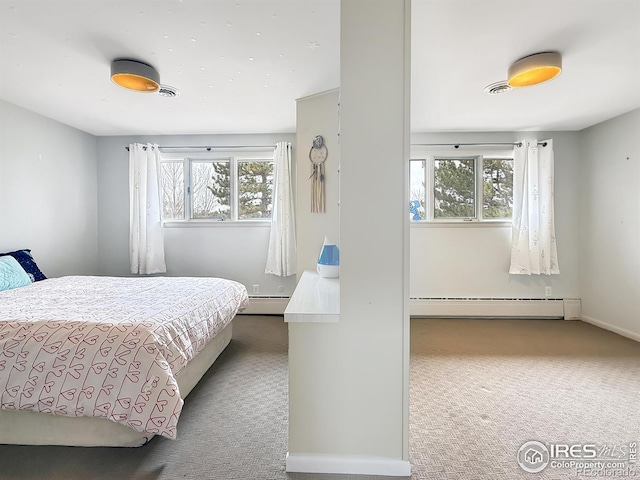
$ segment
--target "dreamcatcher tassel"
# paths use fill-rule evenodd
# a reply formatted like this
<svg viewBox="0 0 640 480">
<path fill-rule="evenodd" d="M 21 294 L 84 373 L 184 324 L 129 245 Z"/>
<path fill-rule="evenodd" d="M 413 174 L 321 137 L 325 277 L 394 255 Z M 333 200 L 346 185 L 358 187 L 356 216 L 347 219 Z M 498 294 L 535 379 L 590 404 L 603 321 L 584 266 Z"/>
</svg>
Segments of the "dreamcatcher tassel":
<svg viewBox="0 0 640 480">
<path fill-rule="evenodd" d="M 313 213 L 325 213 L 325 168 L 324 163 L 321 164 L 312 164 L 311 167 L 311 211 Z"/>
</svg>

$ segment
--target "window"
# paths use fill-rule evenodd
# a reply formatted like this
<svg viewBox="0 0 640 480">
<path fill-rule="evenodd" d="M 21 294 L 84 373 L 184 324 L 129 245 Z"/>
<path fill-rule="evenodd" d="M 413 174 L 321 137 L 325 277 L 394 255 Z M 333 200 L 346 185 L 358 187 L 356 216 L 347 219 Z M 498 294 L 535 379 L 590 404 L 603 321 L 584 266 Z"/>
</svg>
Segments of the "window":
<svg viewBox="0 0 640 480">
<path fill-rule="evenodd" d="M 410 161 L 410 218 L 414 221 L 449 222 L 468 221 L 506 221 L 511 219 L 513 196 L 513 158 L 490 156 L 428 156 L 423 159 L 414 159 Z"/>
<path fill-rule="evenodd" d="M 185 213 L 184 204 L 184 167 L 182 162 L 161 162 L 161 178 L 162 200 L 163 209 L 162 216 L 164 220 L 180 220 L 184 219 Z"/>
<path fill-rule="evenodd" d="M 260 162 L 254 161 L 240 161 L 237 165 L 238 191 L 238 219 L 254 219 L 271 218 L 272 210 L 273 182 L 274 165 L 273 161 L 268 162 L 264 161 Z"/>
<path fill-rule="evenodd" d="M 191 215 L 193 219 L 206 219 L 227 220 L 231 219 L 231 185 L 230 160 L 214 161 L 191 160 L 191 186 L 187 190 L 191 192 Z"/>
<path fill-rule="evenodd" d="M 274 164 L 271 151 L 259 154 L 238 156 L 209 155 L 209 158 L 198 156 L 179 158 L 175 155 L 165 155 L 161 163 L 163 214 L 163 221 L 234 221 L 267 220 L 271 218 L 274 181 Z"/>
<path fill-rule="evenodd" d="M 450 219 L 471 218 L 475 217 L 475 159 L 448 159 L 434 158 L 434 179 L 433 183 L 434 199 L 433 218 L 438 219 Z"/>
<path fill-rule="evenodd" d="M 483 190 L 482 194 L 483 202 L 483 219 L 512 219 L 513 191 L 513 159 L 483 159 Z"/>
</svg>

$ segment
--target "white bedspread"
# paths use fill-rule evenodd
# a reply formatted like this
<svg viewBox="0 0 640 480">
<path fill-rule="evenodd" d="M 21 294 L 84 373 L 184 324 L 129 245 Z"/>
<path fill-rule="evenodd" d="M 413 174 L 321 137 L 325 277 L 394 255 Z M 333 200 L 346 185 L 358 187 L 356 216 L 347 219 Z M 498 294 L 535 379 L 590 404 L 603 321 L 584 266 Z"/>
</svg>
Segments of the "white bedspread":
<svg viewBox="0 0 640 480">
<path fill-rule="evenodd" d="M 100 416 L 128 426 L 138 431 L 175 438 L 177 421 L 183 404 L 174 376 L 249 302 L 245 287 L 237 282 L 215 278 L 190 278 L 174 277 L 128 278 L 72 276 L 41 281 L 22 288 L 0 292 L 0 408 L 25 410 L 70 416 Z"/>
</svg>

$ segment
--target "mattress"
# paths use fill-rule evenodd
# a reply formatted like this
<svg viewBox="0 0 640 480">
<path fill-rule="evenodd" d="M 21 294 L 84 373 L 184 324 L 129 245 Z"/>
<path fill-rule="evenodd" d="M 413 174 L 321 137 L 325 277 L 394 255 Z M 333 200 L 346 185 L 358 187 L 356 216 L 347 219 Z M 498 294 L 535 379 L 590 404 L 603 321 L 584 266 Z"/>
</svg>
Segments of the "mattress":
<svg viewBox="0 0 640 480">
<path fill-rule="evenodd" d="M 45 280 L 28 286 L 0 293 L 0 406 L 2 410 L 25 411 L 73 417 L 96 417 L 116 422 L 141 433 L 176 438 L 176 425 L 184 402 L 176 376 L 249 302 L 244 285 L 226 279 L 169 277 L 128 278 L 71 276 Z"/>
</svg>

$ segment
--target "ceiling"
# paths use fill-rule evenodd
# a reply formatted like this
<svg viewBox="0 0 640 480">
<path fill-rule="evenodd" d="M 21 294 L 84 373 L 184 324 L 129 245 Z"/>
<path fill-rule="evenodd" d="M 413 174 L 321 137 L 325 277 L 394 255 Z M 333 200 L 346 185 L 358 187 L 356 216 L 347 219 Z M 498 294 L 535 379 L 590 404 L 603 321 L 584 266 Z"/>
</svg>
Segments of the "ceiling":
<svg viewBox="0 0 640 480">
<path fill-rule="evenodd" d="M 340 0 L 0 0 L 0 98 L 95 135 L 259 133 L 295 132 L 295 99 L 339 87 Z M 413 132 L 578 130 L 640 107 L 640 0 L 412 0 L 412 87 L 411 116 Z M 563 73 L 551 82 L 495 95 L 484 94 L 484 86 L 505 79 L 508 64 L 526 55 L 551 49 L 563 53 Z M 176 87 L 182 93 L 176 98 L 131 92 L 114 85 L 109 78 L 110 62 L 116 58 L 131 58 L 150 63 L 160 72 L 161 83 Z"/>
</svg>

